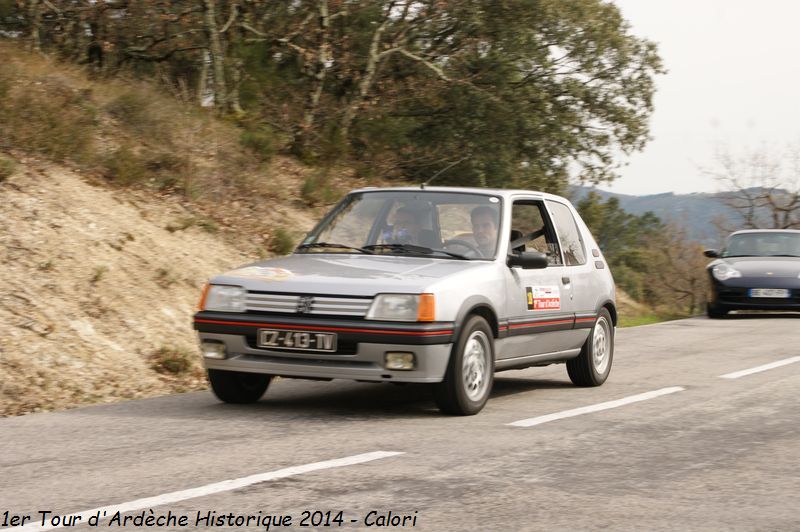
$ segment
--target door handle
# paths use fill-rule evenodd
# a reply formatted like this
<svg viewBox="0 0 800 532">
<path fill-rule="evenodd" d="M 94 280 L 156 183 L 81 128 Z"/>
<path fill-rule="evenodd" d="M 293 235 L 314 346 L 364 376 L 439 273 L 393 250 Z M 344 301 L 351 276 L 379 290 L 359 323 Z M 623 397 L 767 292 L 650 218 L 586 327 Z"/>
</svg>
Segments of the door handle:
<svg viewBox="0 0 800 532">
<path fill-rule="evenodd" d="M 562 277 L 562 284 L 568 285 L 571 282 L 569 277 Z"/>
</svg>

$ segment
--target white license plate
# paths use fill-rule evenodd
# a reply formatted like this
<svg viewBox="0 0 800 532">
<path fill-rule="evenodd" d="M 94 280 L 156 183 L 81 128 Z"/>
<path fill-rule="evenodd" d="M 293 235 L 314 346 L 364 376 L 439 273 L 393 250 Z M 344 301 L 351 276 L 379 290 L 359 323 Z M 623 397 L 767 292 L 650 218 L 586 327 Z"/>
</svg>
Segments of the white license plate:
<svg viewBox="0 0 800 532">
<path fill-rule="evenodd" d="M 755 289 L 750 289 L 749 294 L 750 298 L 790 298 L 790 291 L 787 289 L 779 289 L 767 288 L 757 289 L 753 288 Z"/>
<path fill-rule="evenodd" d="M 309 331 L 297 331 L 281 330 L 259 329 L 257 337 L 257 346 L 264 348 L 283 349 L 309 351 L 318 351 L 335 352 L 337 348 L 337 335 L 334 333 L 324 333 Z"/>
</svg>

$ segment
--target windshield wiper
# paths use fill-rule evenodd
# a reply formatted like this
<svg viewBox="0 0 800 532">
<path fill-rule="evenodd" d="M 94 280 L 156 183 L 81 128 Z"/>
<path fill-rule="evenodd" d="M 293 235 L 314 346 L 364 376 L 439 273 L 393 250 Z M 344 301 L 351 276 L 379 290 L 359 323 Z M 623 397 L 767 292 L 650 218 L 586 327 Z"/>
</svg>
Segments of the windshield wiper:
<svg viewBox="0 0 800 532">
<path fill-rule="evenodd" d="M 770 256 L 775 257 L 789 257 L 800 258 L 800 255 L 788 254 L 778 254 L 774 255 L 770 255 Z"/>
<path fill-rule="evenodd" d="M 392 244 L 386 243 L 384 244 L 376 244 L 364 246 L 364 249 L 370 250 L 379 249 L 388 249 L 393 251 L 397 251 L 415 253 L 426 255 L 430 255 L 436 253 L 441 253 L 451 257 L 463 260 L 469 260 L 469 258 L 463 255 L 439 249 L 435 249 L 411 244 Z"/>
<path fill-rule="evenodd" d="M 346 249 L 358 251 L 365 254 L 374 254 L 369 249 L 356 247 L 342 244 L 323 242 L 313 242 L 311 243 L 302 244 L 296 248 L 298 250 L 314 248 L 323 248 Z"/>
</svg>

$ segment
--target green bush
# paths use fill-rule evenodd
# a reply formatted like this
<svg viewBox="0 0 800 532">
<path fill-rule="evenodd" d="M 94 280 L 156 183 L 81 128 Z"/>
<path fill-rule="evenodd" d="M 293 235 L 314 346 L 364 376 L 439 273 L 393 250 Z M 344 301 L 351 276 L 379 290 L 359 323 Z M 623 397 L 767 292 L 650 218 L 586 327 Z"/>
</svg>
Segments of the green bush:
<svg viewBox="0 0 800 532">
<path fill-rule="evenodd" d="M 2 182 L 13 174 L 16 168 L 15 163 L 11 160 L 0 155 L 0 182 Z"/>
<path fill-rule="evenodd" d="M 277 151 L 276 144 L 277 144 L 275 135 L 271 129 L 267 126 L 262 126 L 252 129 L 245 129 L 240 136 L 240 144 L 248 149 L 260 159 L 263 161 L 267 161 L 273 157 Z"/>
<path fill-rule="evenodd" d="M 301 186 L 300 193 L 303 200 L 307 205 L 311 206 L 319 204 L 330 204 L 336 202 L 341 196 L 341 192 L 335 187 L 330 184 L 326 171 L 322 170 L 305 177 Z"/>
<path fill-rule="evenodd" d="M 279 255 L 285 255 L 291 252 L 295 246 L 295 241 L 291 234 L 286 229 L 278 227 L 274 232 L 270 241 L 270 250 Z"/>
</svg>

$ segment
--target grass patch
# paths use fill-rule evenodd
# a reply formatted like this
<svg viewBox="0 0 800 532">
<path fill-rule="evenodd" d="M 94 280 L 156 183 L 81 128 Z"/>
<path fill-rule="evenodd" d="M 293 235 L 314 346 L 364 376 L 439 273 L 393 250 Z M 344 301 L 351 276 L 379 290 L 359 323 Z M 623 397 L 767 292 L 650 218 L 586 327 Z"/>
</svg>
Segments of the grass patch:
<svg viewBox="0 0 800 532">
<path fill-rule="evenodd" d="M 255 128 L 249 128 L 242 131 L 239 141 L 241 145 L 246 148 L 262 161 L 268 161 L 277 153 L 277 140 L 273 131 L 268 126 L 262 125 Z"/>
<path fill-rule="evenodd" d="M 6 179 L 10 177 L 15 172 L 16 168 L 16 164 L 12 160 L 2 156 L 0 156 L 0 182 L 2 182 Z"/>
<path fill-rule="evenodd" d="M 96 125 L 96 112 L 89 99 L 89 92 L 79 91 L 46 80 L 34 88 L 29 88 L 20 92 L 10 90 L 6 98 L 0 100 L 0 138 L 5 137 L 10 144 L 30 152 L 38 153 L 59 161 L 67 159 L 78 161 L 85 161 L 90 157 Z"/>
<path fill-rule="evenodd" d="M 151 355 L 151 368 L 157 372 L 162 374 L 177 375 L 183 375 L 189 373 L 192 368 L 193 355 L 187 350 L 180 348 L 168 346 L 162 346 L 156 352 Z"/>
<path fill-rule="evenodd" d="M 342 195 L 340 191 L 330 183 L 330 180 L 326 171 L 322 170 L 313 173 L 305 178 L 301 186 L 300 193 L 303 200 L 307 205 L 312 206 L 322 204 L 331 204 L 336 202 Z"/>
<path fill-rule="evenodd" d="M 270 250 L 279 255 L 285 255 L 291 252 L 295 246 L 295 241 L 291 234 L 286 229 L 278 227 L 272 235 L 270 242 Z"/>
<path fill-rule="evenodd" d="M 101 265 L 94 268 L 92 275 L 90 279 L 90 284 L 94 285 L 101 281 L 109 269 L 106 265 Z"/>
<path fill-rule="evenodd" d="M 166 289 L 178 282 L 178 279 L 173 272 L 168 269 L 164 268 L 160 268 L 156 270 L 155 279 L 156 284 L 162 288 Z"/>
<path fill-rule="evenodd" d="M 138 91 L 129 91 L 121 94 L 106 105 L 106 111 L 117 120 L 120 125 L 138 135 L 144 136 L 156 141 L 162 142 L 169 139 L 169 133 L 170 129 L 166 119 L 154 108 L 152 98 L 146 92 Z"/>
<path fill-rule="evenodd" d="M 621 328 L 652 324 L 690 317 L 687 315 L 680 315 L 672 313 L 648 313 L 646 314 L 642 314 L 630 316 L 624 314 L 619 316 L 618 324 L 617 326 Z"/>
</svg>

